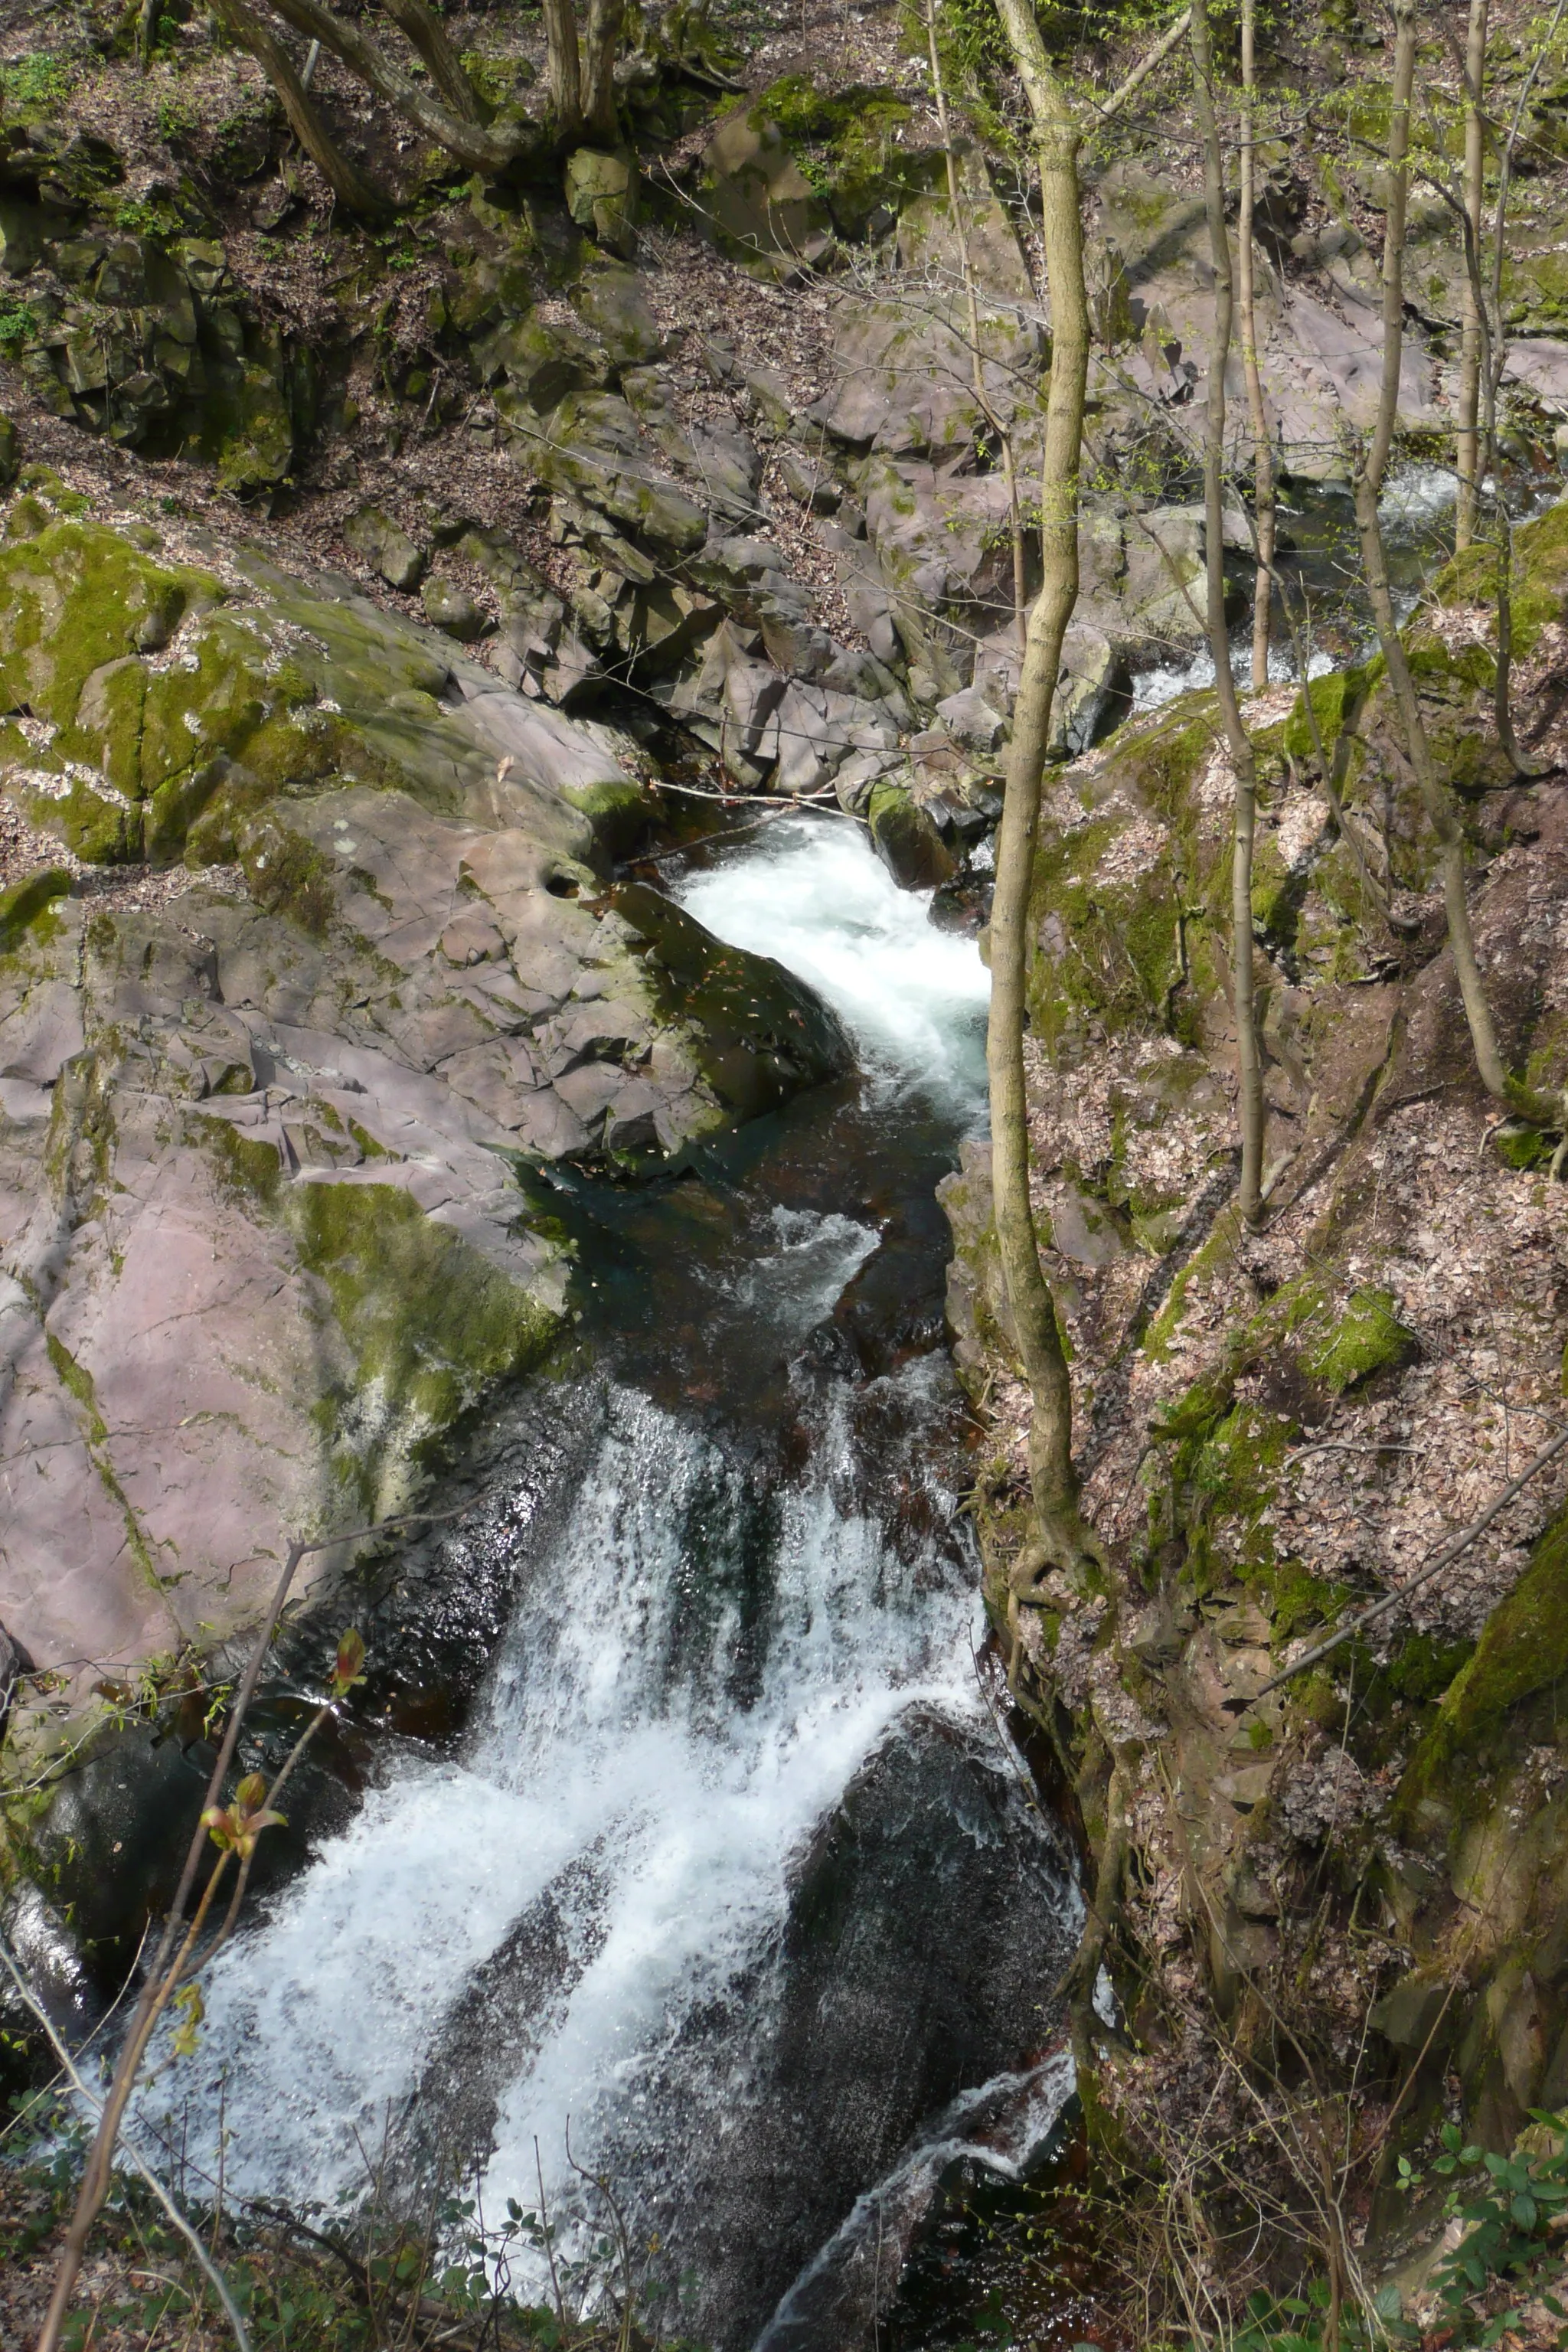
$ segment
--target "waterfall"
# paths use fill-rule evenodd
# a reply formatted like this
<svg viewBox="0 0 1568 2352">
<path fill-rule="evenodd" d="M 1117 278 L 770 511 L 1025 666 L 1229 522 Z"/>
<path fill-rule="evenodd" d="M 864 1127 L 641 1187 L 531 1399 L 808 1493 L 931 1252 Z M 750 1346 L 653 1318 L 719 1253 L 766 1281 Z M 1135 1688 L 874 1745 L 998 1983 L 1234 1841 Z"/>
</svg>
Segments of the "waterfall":
<svg viewBox="0 0 1568 2352">
<path fill-rule="evenodd" d="M 728 1244 L 703 1274 L 702 1324 L 716 1367 L 771 1349 L 785 1363 L 791 1435 L 658 1402 L 607 1362 L 559 1397 L 565 1444 L 550 1494 L 514 1533 L 513 1608 L 458 1754 L 391 1749 L 358 1811 L 212 1967 L 198 2055 L 163 2062 L 140 2114 L 178 2136 L 191 2163 L 215 2169 L 221 2118 L 229 2192 L 325 2206 L 363 2197 L 384 2148 L 395 2181 L 441 2156 L 477 2160 L 487 2210 L 546 2200 L 565 2247 L 586 2247 L 604 2220 L 566 2155 L 609 2178 L 636 2229 L 698 2282 L 683 2326 L 723 2348 L 749 2343 L 803 2273 L 784 2337 L 836 2344 L 858 2290 L 824 2288 L 883 2177 L 907 2216 L 963 2136 L 1016 2164 L 1059 2109 L 1066 2077 L 1041 2063 L 1078 1909 L 1069 1864 L 1026 1790 L 978 1676 L 977 1567 L 955 1506 L 952 1375 L 942 1353 L 918 1353 L 872 1378 L 808 1347 L 881 1246 L 877 1213 L 769 1201 L 763 1170 L 734 1210 Z M 905 1097 L 939 1100 L 951 1135 L 978 1116 L 984 975 L 972 942 L 933 930 L 922 903 L 895 890 L 856 831 L 799 820 L 680 881 L 678 895 L 715 930 L 785 960 L 833 1002 L 861 1045 L 881 1134 Z"/>
</svg>

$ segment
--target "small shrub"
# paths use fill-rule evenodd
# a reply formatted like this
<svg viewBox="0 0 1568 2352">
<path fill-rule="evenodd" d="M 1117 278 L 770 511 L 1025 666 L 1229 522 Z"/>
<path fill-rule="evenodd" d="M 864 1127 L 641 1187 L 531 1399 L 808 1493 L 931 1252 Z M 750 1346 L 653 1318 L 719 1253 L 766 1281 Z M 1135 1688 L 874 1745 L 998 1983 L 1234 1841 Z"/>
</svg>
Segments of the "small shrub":
<svg viewBox="0 0 1568 2352">
<path fill-rule="evenodd" d="M 174 146 L 189 140 L 199 127 L 199 119 L 194 108 L 177 93 L 166 93 L 159 99 L 155 110 L 159 134 L 167 145 Z"/>
<path fill-rule="evenodd" d="M 68 99 L 75 73 L 68 62 L 49 52 L 37 51 L 7 63 L 0 72 L 0 95 L 8 112 L 47 112 L 58 110 Z"/>
<path fill-rule="evenodd" d="M 14 361 L 32 337 L 37 322 L 30 306 L 26 302 L 12 299 L 0 299 L 0 352 Z"/>
</svg>

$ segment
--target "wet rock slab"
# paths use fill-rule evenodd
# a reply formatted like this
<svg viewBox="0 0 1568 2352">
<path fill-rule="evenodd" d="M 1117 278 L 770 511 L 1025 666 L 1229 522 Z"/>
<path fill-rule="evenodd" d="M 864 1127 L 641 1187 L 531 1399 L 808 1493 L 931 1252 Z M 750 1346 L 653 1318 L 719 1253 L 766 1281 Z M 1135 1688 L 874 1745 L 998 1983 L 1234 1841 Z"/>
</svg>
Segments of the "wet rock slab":
<svg viewBox="0 0 1568 2352">
<path fill-rule="evenodd" d="M 627 740 L 519 696 L 439 636 L 383 612 L 342 582 L 290 578 L 257 554 L 116 532 L 59 511 L 35 484 L 20 536 L 0 556 L 1 792 L 78 866 L 178 857 L 243 877 L 243 888 L 195 887 L 159 909 L 67 895 L 68 870 L 8 898 L 0 940 L 0 1452 L 22 1479 L 0 1533 L 0 1623 L 77 1690 L 147 1654 L 218 1641 L 252 1618 L 289 1537 L 363 1525 L 406 1503 L 446 1432 L 490 1386 L 537 1361 L 566 1323 L 569 1262 L 530 1173 L 563 1159 L 641 1173 L 847 1063 L 837 1023 L 779 967 L 721 944 L 652 891 L 612 892 L 612 845 L 646 805 Z M 342 1549 L 306 1564 L 302 1589 L 347 1565 Z"/>
</svg>

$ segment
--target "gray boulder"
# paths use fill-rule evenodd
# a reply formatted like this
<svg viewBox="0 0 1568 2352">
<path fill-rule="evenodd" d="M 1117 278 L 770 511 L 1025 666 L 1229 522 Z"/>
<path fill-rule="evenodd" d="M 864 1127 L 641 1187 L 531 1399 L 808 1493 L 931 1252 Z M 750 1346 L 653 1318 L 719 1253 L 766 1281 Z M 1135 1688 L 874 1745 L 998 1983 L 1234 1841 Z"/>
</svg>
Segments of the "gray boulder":
<svg viewBox="0 0 1568 2352">
<path fill-rule="evenodd" d="M 428 562 L 427 550 L 418 544 L 376 506 L 363 507 L 343 524 L 343 541 L 394 589 L 409 592 L 418 588 Z"/>
</svg>

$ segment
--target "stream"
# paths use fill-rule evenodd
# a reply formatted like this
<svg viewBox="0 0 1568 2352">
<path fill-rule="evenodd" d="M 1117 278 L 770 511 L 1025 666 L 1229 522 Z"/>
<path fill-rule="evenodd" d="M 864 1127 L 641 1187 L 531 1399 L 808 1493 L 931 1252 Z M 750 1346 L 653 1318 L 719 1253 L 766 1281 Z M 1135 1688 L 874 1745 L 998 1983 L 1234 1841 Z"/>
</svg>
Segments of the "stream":
<svg viewBox="0 0 1568 2352">
<path fill-rule="evenodd" d="M 969 1477 L 963 1405 L 941 1339 L 947 1233 L 932 1189 L 984 1114 L 984 972 L 973 939 L 933 926 L 926 901 L 898 890 L 851 824 L 794 816 L 665 865 L 664 886 L 720 936 L 779 958 L 833 1003 L 857 1043 L 858 1071 L 717 1142 L 683 1178 L 644 1188 L 563 1182 L 558 1209 L 577 1241 L 583 1368 L 514 1402 L 509 1480 L 441 1549 L 442 1573 L 505 1592 L 505 1621 L 458 1738 L 444 1745 L 389 1735 L 375 1745 L 363 1801 L 323 1836 L 211 1969 L 198 2054 L 160 2063 L 139 2116 L 199 2180 L 223 2170 L 228 2198 L 279 2196 L 299 2210 L 409 2197 L 434 2174 L 466 2177 L 488 2215 L 543 2209 L 591 2293 L 608 2213 L 579 2167 L 607 2179 L 637 2246 L 657 2239 L 663 2323 L 713 2347 L 835 2351 L 868 2333 L 942 2179 L 964 2163 L 1012 2177 L 1045 2145 L 1071 2085 L 1054 1997 L 1080 1916 L 1071 1861 L 1010 1745 L 984 1662 L 976 1559 L 957 1501 Z M 510 2254 L 514 2290 L 547 2298 L 545 2257 L 524 2242 Z"/>
<path fill-rule="evenodd" d="M 1313 677 L 1348 662 L 1363 662 L 1376 651 L 1376 635 L 1362 576 L 1352 491 L 1347 483 L 1283 483 L 1278 491 L 1279 573 L 1283 593 L 1273 599 L 1269 674 L 1275 683 L 1299 677 L 1299 635 L 1308 646 L 1307 669 Z M 1402 626 L 1415 611 L 1426 585 L 1452 555 L 1458 478 L 1447 466 L 1407 461 L 1393 468 L 1379 507 L 1394 612 Z M 1213 686 L 1215 667 L 1208 650 L 1142 669 L 1131 681 L 1131 709 L 1139 712 L 1163 707 L 1182 694 Z M 1561 492 L 1561 478 L 1513 467 L 1506 474 L 1502 495 L 1515 524 L 1542 510 Z M 1243 692 L 1248 690 L 1251 650 L 1251 566 L 1245 565 L 1245 589 L 1230 625 L 1231 667 Z"/>
</svg>

